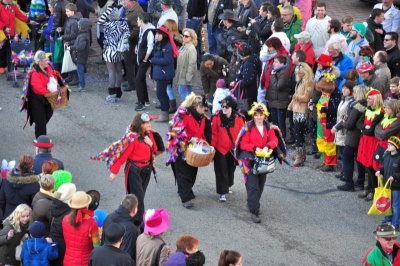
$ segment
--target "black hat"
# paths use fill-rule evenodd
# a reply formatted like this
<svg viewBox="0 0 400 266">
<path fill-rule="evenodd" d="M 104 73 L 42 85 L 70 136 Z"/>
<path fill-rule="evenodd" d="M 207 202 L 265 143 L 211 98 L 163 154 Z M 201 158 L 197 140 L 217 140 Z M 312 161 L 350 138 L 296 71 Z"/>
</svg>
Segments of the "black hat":
<svg viewBox="0 0 400 266">
<path fill-rule="evenodd" d="M 121 224 L 117 223 L 112 223 L 104 229 L 105 237 L 105 242 L 108 244 L 112 244 L 110 245 L 117 243 L 123 236 L 125 232 L 125 230 L 123 226 Z"/>
<path fill-rule="evenodd" d="M 234 20 L 232 21 L 237 21 L 239 20 L 235 15 L 233 10 L 229 9 L 225 9 L 222 14 L 219 15 L 218 18 L 223 20 L 225 19 Z"/>
<path fill-rule="evenodd" d="M 35 146 L 39 148 L 50 148 L 54 146 L 54 145 L 49 137 L 45 135 L 42 135 L 37 138 L 37 139 L 33 141 L 34 145 Z"/>
<path fill-rule="evenodd" d="M 397 237 L 398 235 L 396 229 L 395 231 L 395 227 L 390 224 L 380 224 L 382 225 L 378 225 L 375 231 L 373 232 L 375 236 L 386 238 L 391 237 Z"/>
<path fill-rule="evenodd" d="M 235 44 L 235 45 L 237 49 L 238 54 L 242 57 L 250 56 L 251 55 L 251 51 L 249 45 L 245 42 L 238 42 L 236 43 Z"/>
<path fill-rule="evenodd" d="M 227 97 L 220 101 L 218 102 L 222 105 L 223 104 L 227 105 L 227 106 L 232 108 L 233 110 L 237 110 L 237 103 L 233 97 L 231 96 L 227 96 Z"/>
<path fill-rule="evenodd" d="M 189 254 L 187 258 L 186 259 L 186 265 L 192 266 L 196 265 L 204 265 L 205 263 L 205 256 L 201 251 L 197 251 L 196 253 Z"/>
<path fill-rule="evenodd" d="M 173 4 L 173 0 L 162 0 L 160 1 L 161 3 L 162 4 L 169 6 L 172 6 Z"/>
<path fill-rule="evenodd" d="M 88 207 L 89 210 L 94 211 L 98 208 L 100 199 L 100 193 L 96 190 L 90 190 L 85 193 L 89 195 L 90 195 L 92 199 L 91 202 Z"/>
</svg>

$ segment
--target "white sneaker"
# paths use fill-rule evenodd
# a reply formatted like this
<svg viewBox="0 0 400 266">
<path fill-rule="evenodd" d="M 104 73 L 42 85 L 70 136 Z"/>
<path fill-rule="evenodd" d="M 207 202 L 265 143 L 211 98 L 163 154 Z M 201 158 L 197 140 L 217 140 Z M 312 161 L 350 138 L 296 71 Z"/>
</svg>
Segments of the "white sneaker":
<svg viewBox="0 0 400 266">
<path fill-rule="evenodd" d="M 230 187 L 229 189 L 229 194 L 232 194 L 233 192 Z"/>
<path fill-rule="evenodd" d="M 219 201 L 222 202 L 226 202 L 226 198 L 224 194 L 223 194 L 221 195 L 220 196 Z"/>
</svg>

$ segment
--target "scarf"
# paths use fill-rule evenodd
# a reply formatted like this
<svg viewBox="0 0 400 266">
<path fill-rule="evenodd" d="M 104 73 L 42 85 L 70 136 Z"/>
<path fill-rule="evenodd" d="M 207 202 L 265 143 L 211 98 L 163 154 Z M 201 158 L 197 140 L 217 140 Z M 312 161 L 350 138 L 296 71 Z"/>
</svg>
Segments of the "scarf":
<svg viewBox="0 0 400 266">
<path fill-rule="evenodd" d="M 86 209 L 78 209 L 77 212 L 76 216 L 76 220 L 75 220 L 77 224 L 80 224 L 83 220 L 85 214 L 89 216 L 89 217 L 93 217 L 94 215 L 94 211 L 92 211 L 88 209 L 84 208 Z"/>
<path fill-rule="evenodd" d="M 281 50 L 279 52 L 275 51 L 270 53 L 269 52 L 267 53 L 275 56 L 267 61 L 263 72 L 261 78 L 261 83 L 264 87 L 267 91 L 268 90 L 270 81 L 270 77 L 273 63 L 273 58 L 278 55 L 288 55 L 288 53 L 284 47 L 282 46 Z M 267 57 L 268 59 L 268 54 Z"/>
<path fill-rule="evenodd" d="M 234 126 L 234 124 L 235 114 L 232 112 L 230 117 L 228 117 L 220 110 L 221 126 L 223 128 L 230 128 Z"/>
</svg>

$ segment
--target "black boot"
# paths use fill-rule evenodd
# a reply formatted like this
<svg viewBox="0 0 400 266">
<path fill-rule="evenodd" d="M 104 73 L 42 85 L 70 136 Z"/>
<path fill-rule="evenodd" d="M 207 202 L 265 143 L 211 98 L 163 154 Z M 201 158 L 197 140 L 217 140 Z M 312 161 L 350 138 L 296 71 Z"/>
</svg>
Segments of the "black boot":
<svg viewBox="0 0 400 266">
<path fill-rule="evenodd" d="M 119 98 L 121 98 L 122 94 L 122 92 L 121 87 L 117 87 L 115 88 L 114 88 L 116 93 L 116 97 Z"/>
<path fill-rule="evenodd" d="M 169 101 L 170 107 L 168 111 L 170 114 L 173 113 L 174 113 L 178 110 L 177 109 L 176 99 L 172 100 Z"/>
</svg>

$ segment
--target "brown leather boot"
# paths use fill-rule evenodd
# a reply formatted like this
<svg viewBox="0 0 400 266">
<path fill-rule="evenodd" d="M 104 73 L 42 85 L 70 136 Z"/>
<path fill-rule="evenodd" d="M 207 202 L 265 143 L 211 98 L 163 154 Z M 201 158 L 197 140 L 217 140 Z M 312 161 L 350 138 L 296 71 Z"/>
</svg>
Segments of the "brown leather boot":
<svg viewBox="0 0 400 266">
<path fill-rule="evenodd" d="M 334 166 L 330 165 L 326 165 L 326 164 L 321 168 L 320 169 L 321 171 L 326 172 L 334 172 Z"/>
<path fill-rule="evenodd" d="M 303 149 L 302 147 L 296 147 L 296 151 L 295 160 L 293 164 L 296 167 L 300 167 L 304 166 Z"/>
<path fill-rule="evenodd" d="M 165 122 L 169 122 L 169 115 L 168 111 L 164 112 L 166 111 L 163 111 L 160 116 L 155 122 L 158 123 Z"/>
</svg>

